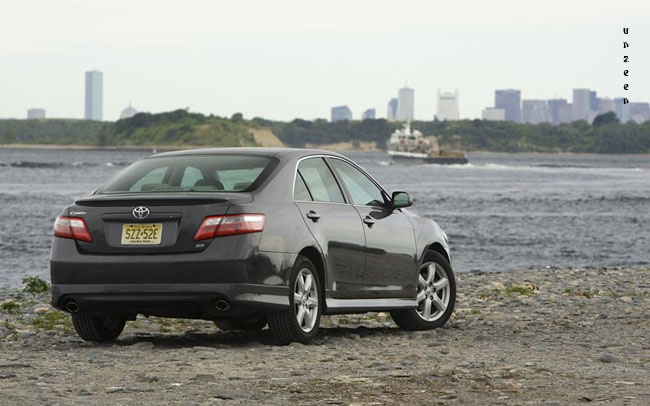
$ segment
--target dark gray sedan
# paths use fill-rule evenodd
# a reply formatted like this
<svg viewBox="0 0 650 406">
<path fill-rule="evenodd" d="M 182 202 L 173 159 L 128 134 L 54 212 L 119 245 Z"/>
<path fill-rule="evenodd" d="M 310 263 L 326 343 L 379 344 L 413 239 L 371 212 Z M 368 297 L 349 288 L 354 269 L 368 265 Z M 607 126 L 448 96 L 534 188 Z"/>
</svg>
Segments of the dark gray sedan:
<svg viewBox="0 0 650 406">
<path fill-rule="evenodd" d="M 322 314 L 389 311 L 397 325 L 414 331 L 442 326 L 453 312 L 456 290 L 446 235 L 434 221 L 417 216 L 405 208 L 413 204 L 407 192 L 387 193 L 370 175 L 346 157 L 327 151 L 296 149 L 231 148 L 227 149 L 204 149 L 158 154 L 131 165 L 87 197 L 66 208 L 55 223 L 51 259 L 52 305 L 70 313 L 77 333 L 86 341 L 108 341 L 120 336 L 126 321 L 140 315 L 214 320 L 221 329 L 262 329 L 268 324 L 276 342 L 284 344 L 294 341 L 308 343 L 316 334 Z"/>
</svg>

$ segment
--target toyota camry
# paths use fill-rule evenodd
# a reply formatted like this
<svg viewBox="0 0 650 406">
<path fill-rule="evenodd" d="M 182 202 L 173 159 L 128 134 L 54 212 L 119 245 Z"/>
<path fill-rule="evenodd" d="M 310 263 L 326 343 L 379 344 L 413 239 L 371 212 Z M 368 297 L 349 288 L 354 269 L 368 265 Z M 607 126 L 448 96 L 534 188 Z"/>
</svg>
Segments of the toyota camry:
<svg viewBox="0 0 650 406">
<path fill-rule="evenodd" d="M 220 329 L 258 330 L 268 326 L 275 341 L 281 345 L 294 341 L 308 343 L 318 331 L 321 315 L 389 311 L 396 324 L 411 331 L 440 327 L 450 318 L 455 302 L 456 288 L 447 238 L 437 223 L 407 210 L 413 201 L 406 191 L 388 192 L 364 170 L 346 157 L 332 152 L 303 149 L 227 148 L 191 150 L 158 154 L 132 164 L 88 196 L 67 207 L 55 221 L 51 257 L 52 305 L 71 314 L 73 324 L 81 339 L 100 342 L 116 339 L 128 321 L 140 315 L 214 320 Z"/>
</svg>

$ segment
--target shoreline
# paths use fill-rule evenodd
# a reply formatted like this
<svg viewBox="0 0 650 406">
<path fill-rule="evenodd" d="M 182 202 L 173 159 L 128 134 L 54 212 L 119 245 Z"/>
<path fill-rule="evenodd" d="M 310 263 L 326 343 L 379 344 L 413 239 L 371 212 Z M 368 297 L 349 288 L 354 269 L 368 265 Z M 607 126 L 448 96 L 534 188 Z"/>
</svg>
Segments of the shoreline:
<svg viewBox="0 0 650 406">
<path fill-rule="evenodd" d="M 0 150 L 67 150 L 74 151 L 78 150 L 115 151 L 149 151 L 166 152 L 179 150 L 183 150 L 207 148 L 218 148 L 220 147 L 207 145 L 205 146 L 189 145 L 173 146 L 168 145 L 156 146 L 106 146 L 88 145 L 32 144 L 0 144 Z M 582 152 L 541 152 L 537 151 L 523 152 L 504 152 L 481 150 L 469 150 L 465 153 L 471 154 L 473 153 L 491 155 L 500 155 L 504 154 L 511 155 L 554 155 L 559 156 L 563 155 L 570 156 L 608 156 L 627 157 L 625 156 L 637 157 L 650 156 L 650 153 L 604 153 Z M 379 152 L 386 151 L 375 146 L 363 145 L 359 148 L 348 147 L 348 143 L 337 143 L 335 144 L 306 144 L 305 148 L 309 148 L 329 150 L 339 152 Z M 299 148 L 297 147 L 286 147 L 289 148 Z"/>
<path fill-rule="evenodd" d="M 313 345 L 293 344 L 281 347 L 271 345 L 268 329 L 257 332 L 221 332 L 209 321 L 139 317 L 129 322 L 122 336 L 114 343 L 86 343 L 77 338 L 67 315 L 50 308 L 48 293 L 33 296 L 16 289 L 0 289 L 0 307 L 4 321 L 0 326 L 0 379 L 3 389 L 3 400 L 11 404 L 72 403 L 91 405 L 126 403 L 147 405 L 168 404 L 220 404 L 225 400 L 229 404 L 302 405 L 325 404 L 403 404 L 405 397 L 413 404 L 525 405 L 529 404 L 568 405 L 591 404 L 649 405 L 650 331 L 650 269 L 611 268 L 543 269 L 490 273 L 457 273 L 458 296 L 454 313 L 445 327 L 428 331 L 405 331 L 396 327 L 387 313 L 324 316 Z"/>
</svg>

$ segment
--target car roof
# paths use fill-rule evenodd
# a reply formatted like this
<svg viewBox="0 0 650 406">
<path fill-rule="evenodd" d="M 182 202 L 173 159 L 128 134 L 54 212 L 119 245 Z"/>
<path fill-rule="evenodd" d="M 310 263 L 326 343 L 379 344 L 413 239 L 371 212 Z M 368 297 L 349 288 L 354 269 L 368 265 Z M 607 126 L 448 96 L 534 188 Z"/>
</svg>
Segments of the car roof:
<svg viewBox="0 0 650 406">
<path fill-rule="evenodd" d="M 284 159 L 299 158 L 304 156 L 317 155 L 329 155 L 342 157 L 342 155 L 331 151 L 315 149 L 291 148 L 252 147 L 231 147 L 227 148 L 203 148 L 166 152 L 153 155 L 148 158 L 156 157 L 177 156 L 206 155 L 259 155 L 276 157 L 280 159 Z"/>
</svg>

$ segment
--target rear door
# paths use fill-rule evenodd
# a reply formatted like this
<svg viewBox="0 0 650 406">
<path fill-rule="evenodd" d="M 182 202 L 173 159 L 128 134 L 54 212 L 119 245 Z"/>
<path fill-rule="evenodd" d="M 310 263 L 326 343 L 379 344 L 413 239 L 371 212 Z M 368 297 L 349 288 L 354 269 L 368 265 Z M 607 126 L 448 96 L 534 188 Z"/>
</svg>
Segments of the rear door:
<svg viewBox="0 0 650 406">
<path fill-rule="evenodd" d="M 327 164 L 322 157 L 313 157 L 301 160 L 295 175 L 294 200 L 312 234 L 320 246 L 327 263 L 327 277 L 326 286 L 332 298 L 359 298 L 362 286 L 365 260 L 363 251 L 365 243 L 365 239 L 361 221 L 358 213 L 351 205 L 346 202 L 341 189 Z"/>
<path fill-rule="evenodd" d="M 363 282 L 365 293 L 372 297 L 387 298 L 412 297 L 416 289 L 416 250 L 415 239 L 412 226 L 407 216 L 398 209 L 391 209 L 386 195 L 378 185 L 363 172 L 346 161 L 335 157 L 329 157 L 328 161 L 335 170 L 339 178 L 343 184 L 354 206 L 363 222 L 366 243 L 365 252 L 366 258 Z"/>
</svg>

